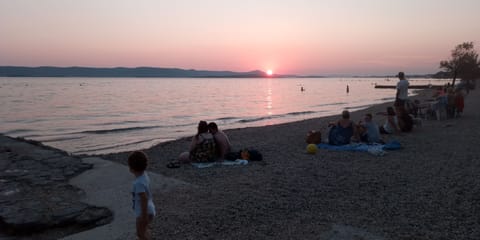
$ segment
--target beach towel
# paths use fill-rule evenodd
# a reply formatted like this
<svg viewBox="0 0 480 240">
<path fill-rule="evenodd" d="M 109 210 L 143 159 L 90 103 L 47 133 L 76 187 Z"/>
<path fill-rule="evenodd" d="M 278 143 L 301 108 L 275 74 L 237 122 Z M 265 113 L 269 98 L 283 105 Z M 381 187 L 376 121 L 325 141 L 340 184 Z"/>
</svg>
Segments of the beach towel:
<svg viewBox="0 0 480 240">
<path fill-rule="evenodd" d="M 394 150 L 399 149 L 401 148 L 401 144 L 397 141 L 393 140 L 385 144 L 375 144 L 357 143 L 353 143 L 345 145 L 339 145 L 341 146 L 327 144 L 325 143 L 317 144 L 318 149 L 324 149 L 338 151 L 348 151 L 367 152 L 373 155 L 378 156 L 382 156 L 386 154 L 385 150 Z"/>
<path fill-rule="evenodd" d="M 383 149 L 386 150 L 394 150 L 401 149 L 402 147 L 400 143 L 401 142 L 395 141 L 397 140 L 394 140 L 390 141 L 383 145 Z"/>
<path fill-rule="evenodd" d="M 198 163 L 190 163 L 196 168 L 208 168 L 210 167 L 224 165 L 222 166 L 240 165 L 246 165 L 248 164 L 248 160 L 241 159 L 237 159 L 233 161 L 227 160 L 220 162 L 216 162 Z"/>
</svg>

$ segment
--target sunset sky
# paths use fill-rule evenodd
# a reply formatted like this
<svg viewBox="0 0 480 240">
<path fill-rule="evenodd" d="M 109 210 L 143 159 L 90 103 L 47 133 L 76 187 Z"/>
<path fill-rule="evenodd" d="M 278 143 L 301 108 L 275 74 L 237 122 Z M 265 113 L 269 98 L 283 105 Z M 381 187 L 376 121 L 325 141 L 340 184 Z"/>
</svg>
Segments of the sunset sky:
<svg viewBox="0 0 480 240">
<path fill-rule="evenodd" d="M 245 71 L 271 69 L 277 74 L 390 74 L 402 71 L 409 73 L 433 73 L 439 71 L 439 61 L 448 58 L 452 49 L 458 44 L 467 41 L 473 41 L 477 50 L 480 49 L 480 0 L 404 0 L 400 1 L 366 0 L 170 0 L 0 0 L 0 66 L 55 66 L 126 67 L 148 66 L 155 67 L 175 67 L 189 69 Z"/>
</svg>

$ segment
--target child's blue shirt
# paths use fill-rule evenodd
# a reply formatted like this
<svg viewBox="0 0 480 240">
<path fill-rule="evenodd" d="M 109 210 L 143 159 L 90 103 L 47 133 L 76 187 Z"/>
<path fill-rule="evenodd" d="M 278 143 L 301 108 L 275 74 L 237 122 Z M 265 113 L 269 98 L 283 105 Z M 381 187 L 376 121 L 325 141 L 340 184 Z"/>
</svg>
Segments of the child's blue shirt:
<svg viewBox="0 0 480 240">
<path fill-rule="evenodd" d="M 135 212 L 136 217 L 140 217 L 141 215 L 141 205 L 140 198 L 139 194 L 145 192 L 147 196 L 148 200 L 148 214 L 151 215 L 155 216 L 156 213 L 149 184 L 150 180 L 146 172 L 144 172 L 144 173 L 136 178 L 133 183 L 132 198 L 132 207 Z"/>
</svg>

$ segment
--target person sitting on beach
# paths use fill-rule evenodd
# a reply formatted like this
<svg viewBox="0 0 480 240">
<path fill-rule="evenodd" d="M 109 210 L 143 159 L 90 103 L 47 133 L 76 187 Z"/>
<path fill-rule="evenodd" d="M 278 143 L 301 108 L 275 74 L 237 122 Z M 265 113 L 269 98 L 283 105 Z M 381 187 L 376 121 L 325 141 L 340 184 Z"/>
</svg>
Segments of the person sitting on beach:
<svg viewBox="0 0 480 240">
<path fill-rule="evenodd" d="M 418 117 L 419 112 L 419 108 L 420 102 L 418 99 L 413 100 L 415 101 L 407 100 L 405 106 L 405 107 L 408 114 L 412 114 L 415 118 Z"/>
<path fill-rule="evenodd" d="M 360 141 L 370 143 L 381 143 L 382 141 L 380 137 L 379 127 L 376 123 L 372 121 L 373 117 L 371 113 L 367 113 L 366 115 L 365 113 L 364 120 L 366 122 L 359 122 L 358 126 L 362 128 L 362 130 L 357 131 L 359 135 Z"/>
<path fill-rule="evenodd" d="M 354 135 L 355 132 L 354 125 L 353 121 L 350 120 L 350 116 L 349 111 L 345 110 L 342 113 L 342 117 L 336 124 L 334 123 L 330 123 L 329 125 L 330 129 L 328 137 L 329 139 L 329 144 L 334 145 L 345 145 L 350 143 L 351 139 Z"/>
<path fill-rule="evenodd" d="M 380 130 L 379 128 L 381 134 L 391 134 L 399 132 L 398 121 L 397 117 L 393 108 L 394 107 L 388 107 L 387 110 L 387 118 L 384 124 L 385 125 L 380 126 Z"/>
<path fill-rule="evenodd" d="M 216 150 L 215 141 L 213 136 L 208 130 L 208 126 L 206 121 L 200 121 L 198 125 L 198 130 L 197 134 L 193 137 L 190 145 L 189 152 L 185 152 L 181 153 L 177 160 L 178 161 L 173 161 L 167 164 L 167 168 L 175 168 L 179 167 L 178 163 L 203 162 L 211 162 L 215 160 L 216 154 Z"/>
<path fill-rule="evenodd" d="M 133 210 L 135 211 L 136 221 L 136 230 L 138 239 L 150 239 L 150 235 L 148 229 L 149 224 L 151 223 L 156 213 L 155 206 L 152 199 L 152 194 L 150 190 L 150 180 L 146 172 L 146 168 L 148 163 L 148 159 L 144 152 L 139 151 L 135 151 L 129 155 L 128 160 L 128 164 L 130 171 L 135 177 L 133 184 L 132 196 L 133 206 Z"/>
<path fill-rule="evenodd" d="M 210 122 L 208 125 L 209 132 L 213 135 L 217 152 L 217 157 L 220 161 L 221 160 L 225 159 L 226 154 L 228 154 L 231 150 L 231 146 L 230 141 L 228 137 L 223 131 L 219 130 L 217 124 L 214 122 Z"/>
<path fill-rule="evenodd" d="M 442 88 L 442 89 L 439 93 L 434 95 L 435 96 L 435 102 L 431 105 L 429 110 L 432 114 L 436 116 L 437 120 L 441 120 L 443 113 L 446 113 L 447 111 L 448 101 L 448 97 L 446 93 L 446 88 Z"/>
<path fill-rule="evenodd" d="M 212 134 L 208 132 L 208 126 L 206 121 L 200 121 L 198 127 L 198 131 L 196 135 L 192 139 L 190 148 L 189 157 L 192 162 L 210 162 L 214 160 L 216 152 L 215 147 L 215 142 L 214 138 Z"/>
<path fill-rule="evenodd" d="M 413 118 L 408 114 L 406 110 L 402 108 L 401 107 L 398 111 L 398 118 L 397 116 L 398 122 L 398 126 L 401 132 L 411 132 L 413 128 Z"/>
</svg>

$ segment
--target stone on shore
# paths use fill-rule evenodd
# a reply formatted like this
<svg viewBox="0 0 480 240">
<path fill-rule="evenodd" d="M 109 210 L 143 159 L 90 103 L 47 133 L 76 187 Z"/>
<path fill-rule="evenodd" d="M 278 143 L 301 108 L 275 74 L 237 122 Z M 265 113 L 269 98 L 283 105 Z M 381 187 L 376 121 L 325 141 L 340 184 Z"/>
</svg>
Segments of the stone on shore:
<svg viewBox="0 0 480 240">
<path fill-rule="evenodd" d="M 69 184 L 68 180 L 88 169 L 93 168 L 91 164 L 83 163 L 80 158 L 70 156 L 65 152 L 44 146 L 40 143 L 7 137 L 0 134 L 0 232 L 12 235 L 22 235 L 41 234 L 53 229 L 68 228 L 66 234 L 105 224 L 112 220 L 112 212 L 107 208 L 92 206 L 80 201 L 84 195 L 84 191 Z"/>
</svg>

